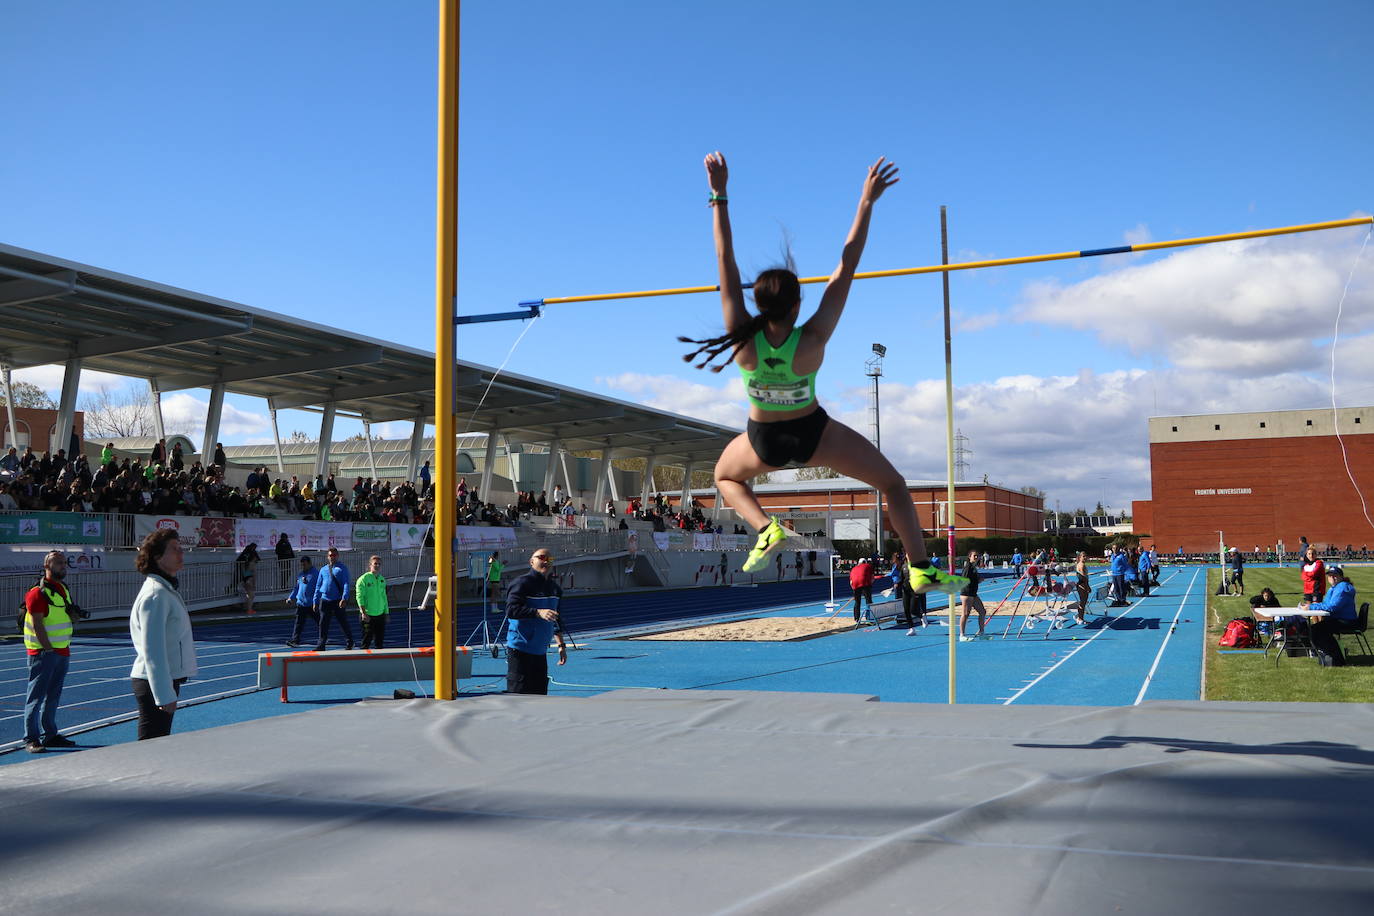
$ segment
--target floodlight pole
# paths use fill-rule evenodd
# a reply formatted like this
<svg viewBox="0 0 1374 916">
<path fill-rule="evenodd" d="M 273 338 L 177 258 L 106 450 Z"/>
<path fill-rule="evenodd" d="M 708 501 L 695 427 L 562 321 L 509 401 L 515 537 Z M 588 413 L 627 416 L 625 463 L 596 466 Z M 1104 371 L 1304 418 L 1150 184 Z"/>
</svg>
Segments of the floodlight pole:
<svg viewBox="0 0 1374 916">
<path fill-rule="evenodd" d="M 874 355 L 865 362 L 866 373 L 872 380 L 872 393 L 870 417 L 874 445 L 881 453 L 879 390 L 879 379 L 882 374 L 882 361 L 887 350 L 884 345 L 876 343 L 871 346 Z M 875 529 L 874 534 L 875 556 L 881 558 L 885 555 L 882 535 L 882 492 L 875 487 Z"/>
<path fill-rule="evenodd" d="M 437 197 L 436 206 L 436 325 L 435 400 L 434 551 L 437 586 L 434 627 L 435 665 L 435 698 L 451 701 L 456 695 L 456 613 L 457 609 L 455 541 L 456 501 L 456 314 L 459 72 L 459 34 L 460 0 L 439 0 Z"/>
</svg>

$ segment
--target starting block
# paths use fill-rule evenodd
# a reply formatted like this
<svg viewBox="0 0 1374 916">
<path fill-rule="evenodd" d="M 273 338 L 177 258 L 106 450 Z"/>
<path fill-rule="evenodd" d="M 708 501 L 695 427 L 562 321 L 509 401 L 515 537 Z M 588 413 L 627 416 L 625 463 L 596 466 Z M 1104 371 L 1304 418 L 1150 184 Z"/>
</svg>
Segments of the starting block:
<svg viewBox="0 0 1374 916">
<path fill-rule="evenodd" d="M 303 651 L 283 653 L 259 653 L 258 684 L 259 689 L 281 686 L 281 702 L 288 702 L 288 686 L 427 680 L 434 678 L 434 647 L 413 648 L 317 651 Z M 472 677 L 472 649 L 466 646 L 459 646 L 456 651 L 455 676 L 459 679 Z"/>
</svg>

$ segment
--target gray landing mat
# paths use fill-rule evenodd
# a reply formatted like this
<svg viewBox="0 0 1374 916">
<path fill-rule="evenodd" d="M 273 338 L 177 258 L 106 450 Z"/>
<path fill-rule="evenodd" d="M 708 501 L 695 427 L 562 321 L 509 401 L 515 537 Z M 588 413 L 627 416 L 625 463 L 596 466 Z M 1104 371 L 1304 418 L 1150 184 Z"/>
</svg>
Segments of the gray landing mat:
<svg viewBox="0 0 1374 916">
<path fill-rule="evenodd" d="M 373 701 L 32 761 L 0 769 L 1 911 L 11 914 L 502 913 L 672 914 L 679 913 L 1374 913 L 1374 710 L 1364 705 L 1155 703 L 1133 708 L 999 707 L 892 704 L 851 696 L 746 692 L 623 691 L 592 698 L 480 697 L 448 703 Z"/>
</svg>

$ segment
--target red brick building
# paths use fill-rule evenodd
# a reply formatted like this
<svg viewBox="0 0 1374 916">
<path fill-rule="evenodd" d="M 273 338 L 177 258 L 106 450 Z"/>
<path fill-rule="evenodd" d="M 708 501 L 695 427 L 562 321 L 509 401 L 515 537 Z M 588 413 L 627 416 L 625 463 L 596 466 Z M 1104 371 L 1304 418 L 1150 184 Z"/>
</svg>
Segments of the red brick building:
<svg viewBox="0 0 1374 916">
<path fill-rule="evenodd" d="M 6 449 L 13 444 L 22 453 L 25 446 L 32 445 L 35 452 L 40 455 L 46 450 L 55 453 L 58 448 L 66 449 L 66 445 L 52 441 L 56 433 L 59 411 L 39 408 L 13 407 L 17 437 L 9 430 L 8 409 L 0 403 L 0 440 Z M 84 430 L 84 413 L 77 410 L 74 415 L 73 428 L 76 436 L 82 437 Z"/>
<path fill-rule="evenodd" d="M 1280 542 L 1292 552 L 1303 535 L 1319 547 L 1374 544 L 1374 531 L 1361 504 L 1361 493 L 1374 514 L 1374 408 L 1342 408 L 1334 413 L 1329 407 L 1304 410 L 1150 418 L 1149 423 L 1152 497 L 1133 504 L 1134 531 L 1147 534 L 1163 552 L 1216 550 L 1219 538 L 1248 552 L 1258 545 L 1267 550 Z M 1360 487 L 1352 486 L 1351 473 Z"/>
<path fill-rule="evenodd" d="M 848 478 L 833 479 L 759 485 L 755 491 L 766 510 L 801 531 L 825 530 L 830 534 L 834 519 L 872 518 L 876 491 L 859 482 Z M 1044 499 L 987 483 L 957 483 L 956 488 L 956 525 L 959 536 L 987 537 L 998 536 L 1037 536 L 1043 533 Z M 920 522 L 930 537 L 943 534 L 943 507 L 947 499 L 946 483 L 931 481 L 907 481 Z M 694 493 L 695 498 L 707 509 L 715 507 L 715 490 Z M 883 527 L 889 536 L 894 536 L 884 504 Z"/>
</svg>

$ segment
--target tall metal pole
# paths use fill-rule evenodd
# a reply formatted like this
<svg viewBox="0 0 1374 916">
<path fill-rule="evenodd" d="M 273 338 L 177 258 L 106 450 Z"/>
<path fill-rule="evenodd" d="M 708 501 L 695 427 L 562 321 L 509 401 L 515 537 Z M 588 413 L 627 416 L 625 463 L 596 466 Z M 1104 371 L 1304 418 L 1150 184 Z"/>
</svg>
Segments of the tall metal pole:
<svg viewBox="0 0 1374 916">
<path fill-rule="evenodd" d="M 881 451 L 879 394 L 879 379 L 882 374 L 882 360 L 885 355 L 886 349 L 883 345 L 874 343 L 872 350 L 874 355 L 865 363 L 866 374 L 872 378 L 873 383 L 870 422 L 874 447 Z M 882 533 L 882 492 L 875 487 L 875 529 L 874 533 L 875 555 L 880 558 L 884 555 Z"/>
<path fill-rule="evenodd" d="M 455 378 L 456 342 L 457 198 L 459 83 L 459 30 L 460 0 L 440 0 L 439 31 L 436 250 L 435 466 L 434 534 L 437 593 L 435 604 L 435 697 L 448 701 L 456 696 L 456 558 L 454 553 L 456 510 L 456 399 Z"/>
<path fill-rule="evenodd" d="M 946 518 L 948 569 L 952 575 L 955 567 L 955 493 L 954 452 L 954 422 L 952 368 L 952 344 L 949 275 L 947 271 L 942 273 L 945 353 L 945 379 L 947 424 L 947 514 Z M 957 641 L 956 596 L 949 595 L 948 685 L 948 702 L 953 705 L 956 701 L 956 669 Z M 940 208 L 941 249 L 942 264 L 949 264 L 946 208 L 943 204 Z"/>
</svg>

